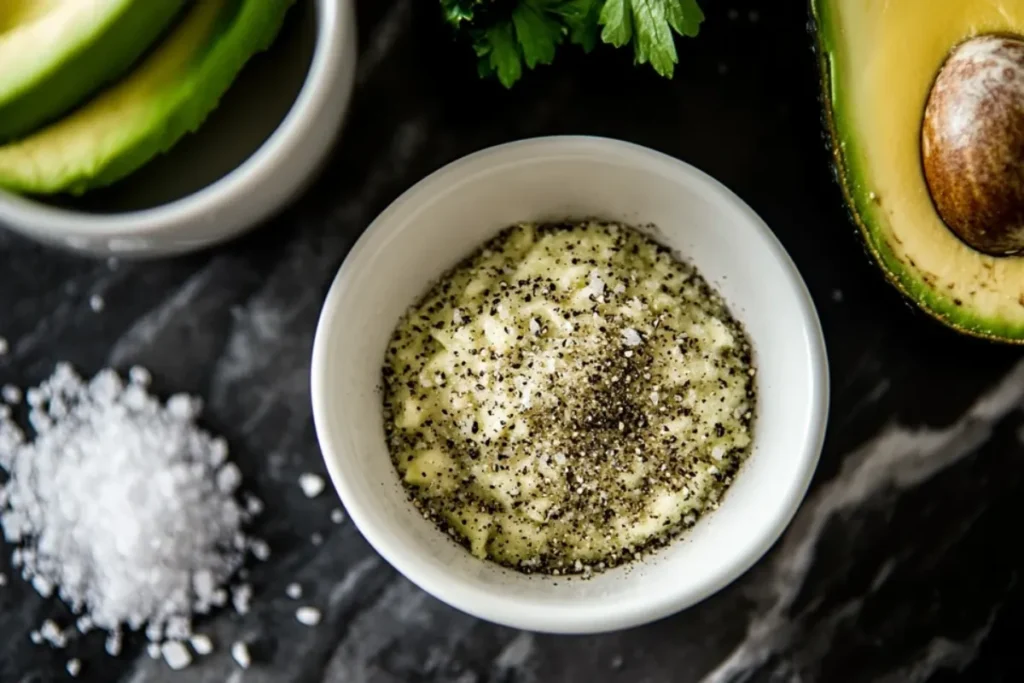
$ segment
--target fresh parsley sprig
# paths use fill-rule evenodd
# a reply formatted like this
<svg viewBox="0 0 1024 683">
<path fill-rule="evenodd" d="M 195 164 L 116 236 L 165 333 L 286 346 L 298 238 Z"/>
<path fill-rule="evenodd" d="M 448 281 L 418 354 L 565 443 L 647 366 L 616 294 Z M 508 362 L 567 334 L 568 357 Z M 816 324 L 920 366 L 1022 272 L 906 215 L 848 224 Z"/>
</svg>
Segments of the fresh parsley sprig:
<svg viewBox="0 0 1024 683">
<path fill-rule="evenodd" d="M 479 61 L 479 71 L 482 76 L 495 75 L 504 86 L 510 87 L 521 78 L 524 66 L 530 69 L 553 61 L 558 47 L 567 41 L 589 52 L 600 41 L 620 48 L 632 44 L 637 64 L 650 64 L 658 74 L 671 78 L 678 60 L 673 33 L 696 37 L 704 16 L 696 0 L 440 0 L 445 19 L 456 28 L 469 34 Z"/>
</svg>

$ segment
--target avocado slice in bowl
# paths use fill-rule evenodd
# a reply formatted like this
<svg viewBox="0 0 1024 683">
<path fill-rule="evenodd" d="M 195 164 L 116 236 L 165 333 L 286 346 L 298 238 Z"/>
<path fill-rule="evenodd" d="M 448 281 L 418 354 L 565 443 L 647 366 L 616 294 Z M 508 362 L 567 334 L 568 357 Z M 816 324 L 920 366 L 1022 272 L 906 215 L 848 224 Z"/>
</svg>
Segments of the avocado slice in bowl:
<svg viewBox="0 0 1024 683">
<path fill-rule="evenodd" d="M 1024 252 L 1005 249 L 988 253 L 969 235 L 959 234 L 939 208 L 946 193 L 926 175 L 926 152 L 930 163 L 935 151 L 921 141 L 933 122 L 931 110 L 938 100 L 932 89 L 942 73 L 960 83 L 961 96 L 969 96 L 973 86 L 993 90 L 982 69 L 947 70 L 947 61 L 957 48 L 981 37 L 1024 34 L 1024 2 L 1013 0 L 811 0 L 821 64 L 827 123 L 832 140 L 836 169 L 847 203 L 870 251 L 891 282 L 926 312 L 961 332 L 1001 341 L 1024 344 Z M 964 164 L 958 173 L 949 173 L 941 180 L 958 186 L 952 196 L 973 195 L 985 160 L 993 157 L 990 142 L 978 141 L 976 147 L 959 160 Z M 970 130 L 991 128 L 999 120 L 982 106 L 972 107 L 978 118 L 965 126 Z M 1012 172 L 999 180 L 1003 188 L 1023 182 Z M 1023 71 L 1011 78 L 1024 88 Z M 948 111 L 966 102 L 949 100 Z M 1002 70 L 991 72 L 1004 79 Z"/>
<path fill-rule="evenodd" d="M 3 0 L 0 6 L 0 142 L 23 135 L 63 114 L 101 87 L 123 74 L 162 33 L 185 5 L 185 0 Z"/>
<path fill-rule="evenodd" d="M 24 138 L 0 147 L 0 188 L 31 194 L 81 193 L 93 188 L 105 186 L 123 178 L 175 144 L 181 137 L 200 126 L 247 62 L 256 53 L 268 47 L 274 39 L 293 0 L 204 0 L 194 3 L 165 39 L 127 76 L 61 120 Z"/>
</svg>

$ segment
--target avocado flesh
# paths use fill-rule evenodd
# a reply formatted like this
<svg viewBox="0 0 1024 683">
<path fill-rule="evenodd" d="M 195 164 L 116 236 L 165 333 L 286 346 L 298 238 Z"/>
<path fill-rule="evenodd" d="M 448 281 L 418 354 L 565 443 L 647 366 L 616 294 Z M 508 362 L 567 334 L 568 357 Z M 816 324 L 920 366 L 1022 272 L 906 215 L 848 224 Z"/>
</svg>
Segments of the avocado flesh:
<svg viewBox="0 0 1024 683">
<path fill-rule="evenodd" d="M 252 55 L 268 47 L 276 35 L 293 0 L 203 0 L 194 4 L 163 42 L 126 77 L 65 118 L 21 140 L 0 147 L 0 187 L 20 193 L 45 194 L 68 192 L 75 194 L 118 181 L 175 144 L 184 135 L 199 127 Z"/>
<path fill-rule="evenodd" d="M 26 134 L 66 112 L 101 87 L 124 73 L 166 28 L 184 5 L 186 0 L 2 0 L 0 12 L 0 97 L 0 142 Z"/>
<path fill-rule="evenodd" d="M 952 48 L 977 35 L 995 33 L 1024 34 L 1024 0 L 811 0 L 819 44 L 827 114 L 838 173 L 847 202 L 869 248 L 891 281 L 928 313 L 960 331 L 1002 341 L 1024 344 L 1024 255 L 997 257 L 982 254 L 960 241 L 941 220 L 933 204 L 923 172 L 920 145 L 923 115 L 931 86 Z"/>
</svg>

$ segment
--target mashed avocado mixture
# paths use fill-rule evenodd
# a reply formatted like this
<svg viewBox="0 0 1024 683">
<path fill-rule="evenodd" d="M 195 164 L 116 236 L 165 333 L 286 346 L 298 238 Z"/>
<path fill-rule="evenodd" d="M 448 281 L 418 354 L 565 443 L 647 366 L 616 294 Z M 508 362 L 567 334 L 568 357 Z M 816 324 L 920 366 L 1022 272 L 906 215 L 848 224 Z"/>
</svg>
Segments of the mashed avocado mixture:
<svg viewBox="0 0 1024 683">
<path fill-rule="evenodd" d="M 749 450 L 754 412 L 754 373 L 748 340 L 723 303 L 694 270 L 631 227 L 592 222 L 580 224 L 519 225 L 508 228 L 445 276 L 403 317 L 388 346 L 383 376 L 386 433 L 390 452 L 416 507 L 475 555 L 527 572 L 586 573 L 626 562 L 691 527 L 702 513 L 715 508 Z"/>
</svg>

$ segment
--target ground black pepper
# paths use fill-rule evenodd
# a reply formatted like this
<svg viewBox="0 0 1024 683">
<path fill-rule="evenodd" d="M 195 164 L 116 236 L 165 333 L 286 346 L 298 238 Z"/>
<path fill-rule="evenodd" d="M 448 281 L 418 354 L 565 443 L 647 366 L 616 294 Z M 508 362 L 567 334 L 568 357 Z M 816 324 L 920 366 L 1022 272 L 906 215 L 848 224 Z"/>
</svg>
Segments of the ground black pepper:
<svg viewBox="0 0 1024 683">
<path fill-rule="evenodd" d="M 606 223 L 513 225 L 445 276 L 413 309 L 391 338 L 383 371 L 386 440 L 413 500 L 424 515 L 478 555 L 524 571 L 562 575 L 604 570 L 668 542 L 718 503 L 749 451 L 756 397 L 749 342 L 721 299 L 694 270 L 633 229 Z"/>
</svg>

